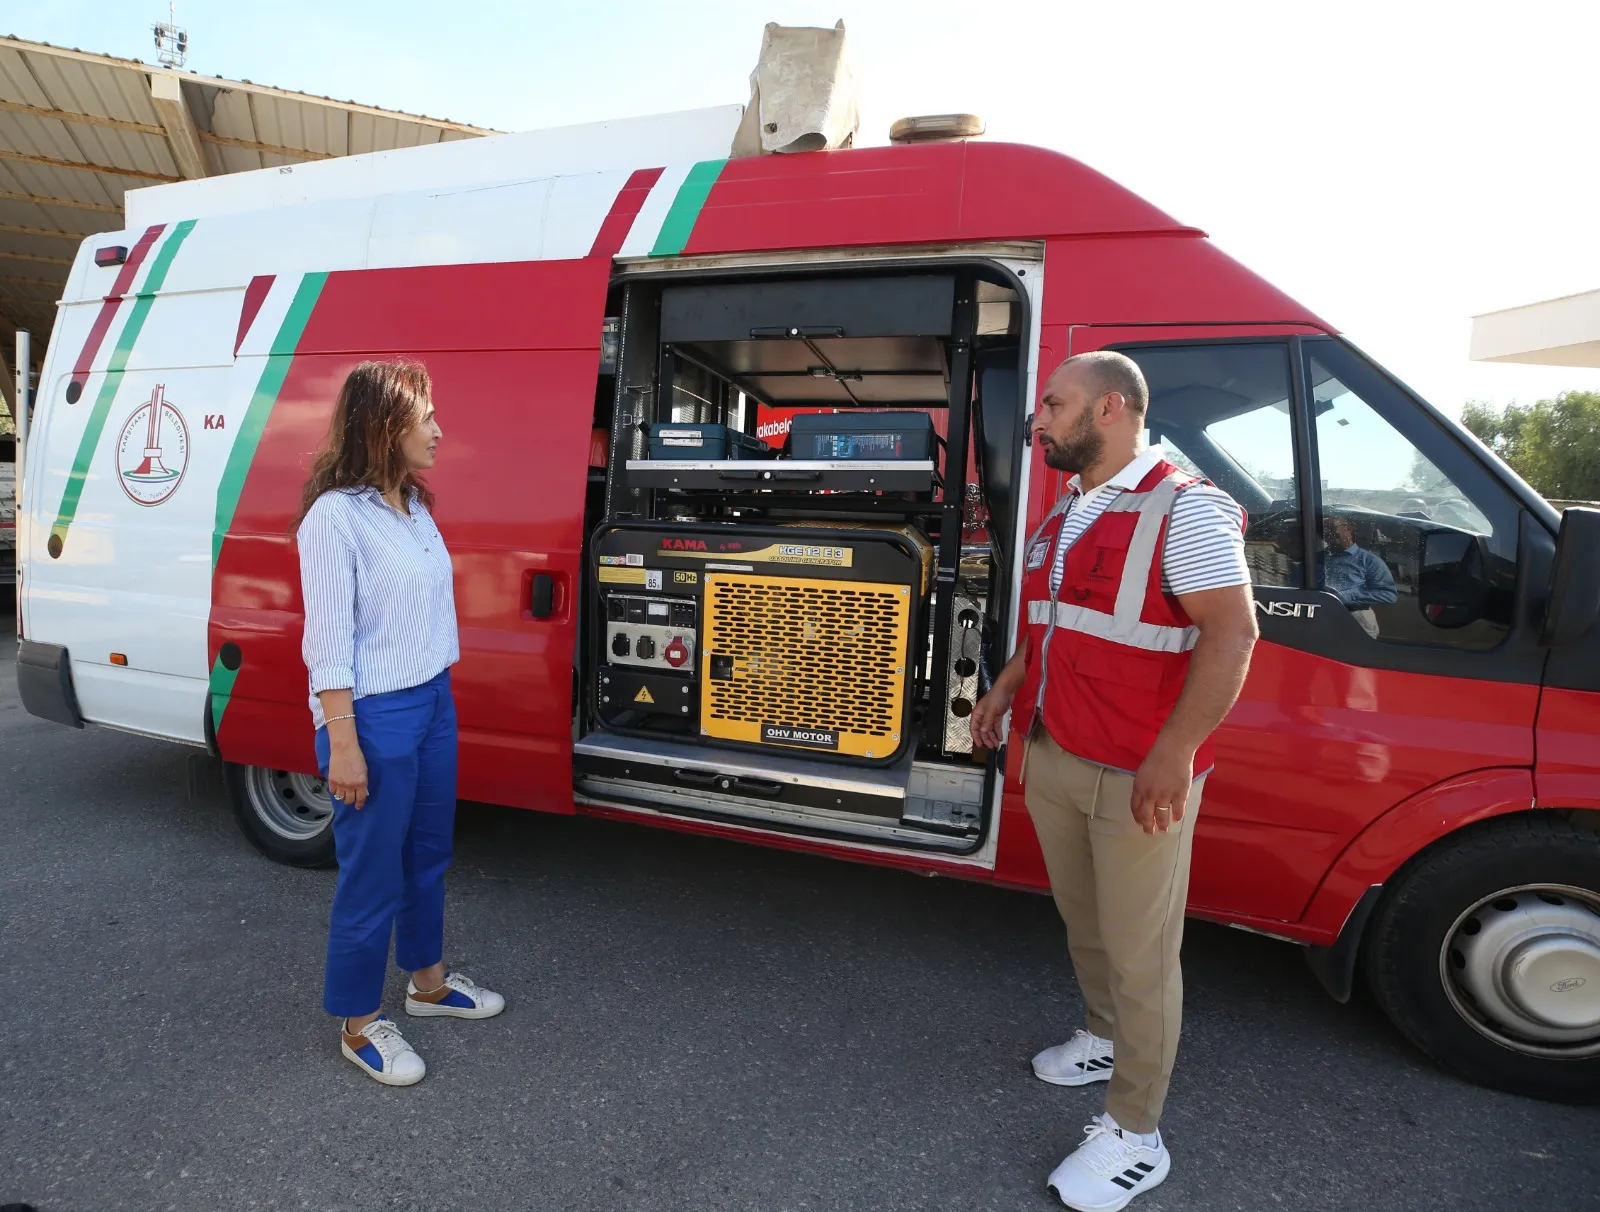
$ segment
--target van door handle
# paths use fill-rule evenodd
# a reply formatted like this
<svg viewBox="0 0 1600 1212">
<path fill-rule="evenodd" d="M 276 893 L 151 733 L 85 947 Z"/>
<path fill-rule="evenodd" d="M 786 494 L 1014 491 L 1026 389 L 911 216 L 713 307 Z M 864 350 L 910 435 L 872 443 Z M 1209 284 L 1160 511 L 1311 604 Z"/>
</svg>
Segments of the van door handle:
<svg viewBox="0 0 1600 1212">
<path fill-rule="evenodd" d="M 759 326 L 750 328 L 749 333 L 751 339 L 789 339 L 793 340 L 823 338 L 840 338 L 845 336 L 845 331 L 842 327 L 834 326 L 809 327 L 789 326 Z"/>
<path fill-rule="evenodd" d="M 783 785 L 777 781 L 745 776 L 731 776 L 709 771 L 680 768 L 674 771 L 675 778 L 679 781 L 693 786 L 740 792 L 768 797 L 776 797 L 782 793 Z"/>
<path fill-rule="evenodd" d="M 746 793 L 768 797 L 775 797 L 780 795 L 784 787 L 778 781 L 751 777 L 736 777 L 733 781 L 734 788 Z"/>
<path fill-rule="evenodd" d="M 530 609 L 534 618 L 543 619 L 550 617 L 553 611 L 554 593 L 554 577 L 547 573 L 535 573 L 532 578 L 530 601 Z"/>
</svg>

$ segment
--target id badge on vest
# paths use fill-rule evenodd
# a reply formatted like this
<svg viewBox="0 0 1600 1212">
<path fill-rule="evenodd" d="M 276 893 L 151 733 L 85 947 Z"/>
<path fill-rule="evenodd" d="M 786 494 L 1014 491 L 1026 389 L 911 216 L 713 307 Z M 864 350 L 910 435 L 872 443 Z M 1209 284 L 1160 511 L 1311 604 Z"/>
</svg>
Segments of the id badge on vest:
<svg viewBox="0 0 1600 1212">
<path fill-rule="evenodd" d="M 1029 548 L 1026 561 L 1026 571 L 1031 572 L 1036 571 L 1044 566 L 1049 556 L 1052 545 L 1052 536 L 1047 534 L 1036 539 Z"/>
</svg>

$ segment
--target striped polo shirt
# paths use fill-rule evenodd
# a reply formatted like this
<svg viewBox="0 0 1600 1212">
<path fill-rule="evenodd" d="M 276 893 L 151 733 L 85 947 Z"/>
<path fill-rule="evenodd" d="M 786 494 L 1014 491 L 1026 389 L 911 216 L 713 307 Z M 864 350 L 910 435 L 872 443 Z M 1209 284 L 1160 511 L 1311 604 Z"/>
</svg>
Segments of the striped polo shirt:
<svg viewBox="0 0 1600 1212">
<path fill-rule="evenodd" d="M 424 684 L 460 660 L 451 558 L 426 505 L 411 498 L 406 516 L 394 510 L 374 488 L 328 491 L 316 500 L 297 531 L 305 621 L 302 651 L 309 675 L 310 705 L 315 727 L 325 725 L 319 692 L 332 689 L 352 689 L 354 699 Z"/>
<path fill-rule="evenodd" d="M 1165 592 L 1180 595 L 1252 583 L 1243 545 L 1243 511 L 1232 498 L 1216 487 L 1201 483 L 1179 492 L 1172 507 L 1162 555 L 1162 584 Z M 1088 493 L 1080 493 L 1076 474 L 1068 483 L 1067 492 L 1074 498 L 1062 516 L 1049 584 L 1052 596 L 1059 596 L 1066 552 L 1120 493 L 1134 489 L 1164 456 L 1160 446 L 1147 447 L 1114 476 Z"/>
</svg>

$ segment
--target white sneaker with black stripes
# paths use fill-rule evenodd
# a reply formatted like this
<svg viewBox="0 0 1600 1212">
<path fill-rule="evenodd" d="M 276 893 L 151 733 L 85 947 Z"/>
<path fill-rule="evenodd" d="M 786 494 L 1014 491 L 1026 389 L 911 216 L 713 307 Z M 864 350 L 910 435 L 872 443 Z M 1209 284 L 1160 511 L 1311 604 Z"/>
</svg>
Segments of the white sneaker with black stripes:
<svg viewBox="0 0 1600 1212">
<path fill-rule="evenodd" d="M 1083 1030 L 1078 1030 L 1070 1041 L 1044 1050 L 1033 1058 L 1032 1064 L 1035 1075 L 1043 1081 L 1062 1086 L 1080 1086 L 1111 1079 L 1113 1068 L 1113 1042 Z"/>
<path fill-rule="evenodd" d="M 1085 1129 L 1085 1139 L 1051 1174 L 1046 1185 L 1065 1207 L 1081 1212 L 1118 1212 L 1134 1198 L 1159 1185 L 1170 1172 L 1170 1155 L 1157 1132 L 1153 1148 L 1136 1136 L 1129 1140 L 1108 1116 L 1096 1116 Z"/>
</svg>

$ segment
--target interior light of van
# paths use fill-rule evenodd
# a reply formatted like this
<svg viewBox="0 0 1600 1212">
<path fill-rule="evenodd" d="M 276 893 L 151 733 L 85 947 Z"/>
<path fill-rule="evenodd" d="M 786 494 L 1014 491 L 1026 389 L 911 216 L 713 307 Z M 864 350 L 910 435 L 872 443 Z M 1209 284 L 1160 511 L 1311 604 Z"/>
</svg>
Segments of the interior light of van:
<svg viewBox="0 0 1600 1212">
<path fill-rule="evenodd" d="M 943 114 L 905 117 L 897 121 L 890 127 L 890 143 L 902 144 L 978 137 L 985 133 L 985 124 L 979 116 L 971 114 Z"/>
<path fill-rule="evenodd" d="M 94 256 L 95 264 L 99 267 L 111 267 L 121 265 L 126 261 L 128 250 L 126 246 L 118 245 L 102 247 L 96 250 Z"/>
</svg>

